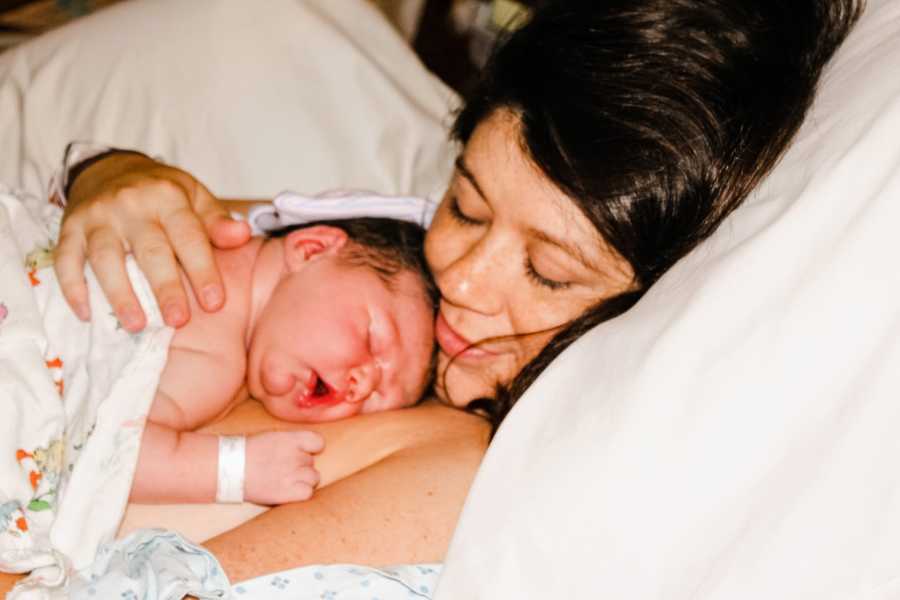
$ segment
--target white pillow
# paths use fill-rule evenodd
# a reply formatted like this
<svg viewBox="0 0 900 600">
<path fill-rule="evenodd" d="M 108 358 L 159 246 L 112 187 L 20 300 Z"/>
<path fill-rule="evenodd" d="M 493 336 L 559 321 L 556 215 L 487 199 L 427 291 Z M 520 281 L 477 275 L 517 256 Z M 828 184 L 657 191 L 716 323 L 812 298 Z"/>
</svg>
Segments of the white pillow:
<svg viewBox="0 0 900 600">
<path fill-rule="evenodd" d="M 870 0 L 867 12 L 828 70 L 814 107 L 793 147 L 757 193 L 706 243 L 663 278 L 632 311 L 584 336 L 544 373 L 502 426 L 476 479 L 447 560 L 436 599 L 574 598 L 695 600 L 900 598 L 900 267 L 900 1 Z"/>
<path fill-rule="evenodd" d="M 313 192 L 338 187 L 369 189 L 384 193 L 437 197 L 446 188 L 456 151 L 447 141 L 450 110 L 458 102 L 454 94 L 424 68 L 408 45 L 369 0 L 267 0 L 260 2 L 205 0 L 131 0 L 77 21 L 0 55 L 0 182 L 40 194 L 71 140 L 88 140 L 145 151 L 188 169 L 222 197 L 272 196 L 284 189 Z M 216 519 L 196 518 L 197 507 L 167 507 L 167 518 L 196 540 L 205 539 L 258 512 L 258 508 L 246 505 L 218 508 Z M 131 507 L 124 528 L 147 522 L 143 507 Z"/>
<path fill-rule="evenodd" d="M 43 190 L 68 141 L 81 139 L 144 150 L 190 170 L 221 196 L 271 196 L 286 188 L 310 192 L 337 187 L 367 188 L 384 193 L 436 195 L 446 186 L 454 156 L 445 134 L 449 111 L 456 97 L 422 66 L 410 47 L 368 0 L 267 0 L 263 2 L 225 2 L 214 0 L 132 0 L 79 20 L 0 56 L 0 130 L 4 133 L 0 158 L 0 182 L 35 192 Z"/>
</svg>

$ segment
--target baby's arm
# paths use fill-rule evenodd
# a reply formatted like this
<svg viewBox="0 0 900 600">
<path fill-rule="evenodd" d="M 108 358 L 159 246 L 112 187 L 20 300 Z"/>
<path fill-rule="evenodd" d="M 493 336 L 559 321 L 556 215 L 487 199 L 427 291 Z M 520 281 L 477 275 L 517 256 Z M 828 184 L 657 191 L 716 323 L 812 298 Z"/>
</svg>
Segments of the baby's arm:
<svg viewBox="0 0 900 600">
<path fill-rule="evenodd" d="M 148 421 L 143 434 L 137 467 L 131 490 L 131 501 L 141 503 L 174 503 L 191 502 L 202 503 L 215 501 L 217 481 L 218 441 L 217 436 L 180 431 Z"/>
<path fill-rule="evenodd" d="M 228 344 L 220 344 L 226 348 L 215 353 L 209 350 L 192 348 L 189 344 L 194 340 L 185 338 L 189 331 L 178 331 L 170 347 L 166 364 L 161 374 L 156 395 L 149 414 L 149 421 L 180 431 L 192 430 L 213 421 L 227 412 L 233 399 L 243 383 L 245 366 L 245 358 L 242 350 L 235 350 Z"/>
<path fill-rule="evenodd" d="M 136 471 L 129 500 L 136 503 L 215 503 L 217 486 L 219 437 L 214 435 L 192 432 L 182 432 L 149 421 L 144 432 Z M 278 504 L 309 499 L 319 479 L 318 472 L 314 469 L 312 454 L 322 451 L 323 443 L 320 434 L 308 431 L 286 431 L 282 432 L 265 432 L 247 436 L 246 448 L 244 500 L 260 504 Z"/>
<path fill-rule="evenodd" d="M 244 378 L 245 358 L 241 346 L 220 344 L 216 353 L 200 349 L 214 337 L 209 331 L 194 331 L 190 325 L 177 332 L 169 352 L 143 436 L 139 458 L 131 493 L 131 501 L 138 503 L 215 503 L 217 492 L 219 436 L 188 431 L 213 420 L 227 411 Z M 318 481 L 318 472 L 314 469 L 312 454 L 322 451 L 322 437 L 312 431 L 258 433 L 247 438 L 246 444 L 244 500 L 261 504 L 277 504 L 308 499 Z M 206 336 L 198 343 L 197 336 Z"/>
</svg>

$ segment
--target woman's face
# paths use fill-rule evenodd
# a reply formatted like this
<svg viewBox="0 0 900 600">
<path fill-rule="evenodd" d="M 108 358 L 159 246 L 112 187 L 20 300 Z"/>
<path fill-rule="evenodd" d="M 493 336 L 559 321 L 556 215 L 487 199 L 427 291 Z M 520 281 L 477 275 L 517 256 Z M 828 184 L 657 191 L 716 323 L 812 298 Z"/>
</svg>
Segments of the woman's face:
<svg viewBox="0 0 900 600">
<path fill-rule="evenodd" d="M 599 234 L 568 196 L 558 189 L 532 164 L 520 146 L 518 119 L 509 111 L 499 111 L 477 126 L 458 161 L 456 173 L 428 231 L 425 248 L 427 260 L 443 296 L 434 332 L 440 347 L 437 388 L 439 397 L 459 407 L 478 397 L 492 396 L 496 383 L 508 383 L 561 327 L 599 301 L 629 289 L 634 274 L 627 262 L 605 245 Z"/>
</svg>

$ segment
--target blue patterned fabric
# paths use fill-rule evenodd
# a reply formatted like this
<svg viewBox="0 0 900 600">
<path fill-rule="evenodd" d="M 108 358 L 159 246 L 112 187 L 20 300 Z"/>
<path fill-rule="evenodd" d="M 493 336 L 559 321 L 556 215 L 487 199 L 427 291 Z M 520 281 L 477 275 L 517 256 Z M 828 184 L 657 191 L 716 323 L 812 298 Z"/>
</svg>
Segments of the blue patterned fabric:
<svg viewBox="0 0 900 600">
<path fill-rule="evenodd" d="M 71 580 L 69 593 L 72 600 L 120 599 L 125 600 L 179 600 L 189 594 L 204 599 L 230 598 L 230 584 L 215 557 L 206 550 L 187 541 L 177 533 L 154 529 L 138 530 L 123 539 L 101 547 L 93 564 Z"/>
<path fill-rule="evenodd" d="M 324 565 L 303 567 L 261 577 L 235 585 L 232 589 L 236 600 L 431 600 L 441 569 L 441 564 L 423 564 L 419 565 L 406 565 L 379 569 L 352 565 Z"/>
<path fill-rule="evenodd" d="M 72 579 L 69 590 L 71 600 L 180 600 L 189 594 L 203 599 L 267 600 L 430 600 L 441 571 L 440 564 L 407 565 L 383 568 L 375 568 L 352 565 L 320 565 L 301 567 L 260 577 L 231 586 L 216 558 L 205 549 L 189 542 L 177 533 L 158 529 L 138 530 L 123 539 L 101 547 L 93 564 Z"/>
</svg>

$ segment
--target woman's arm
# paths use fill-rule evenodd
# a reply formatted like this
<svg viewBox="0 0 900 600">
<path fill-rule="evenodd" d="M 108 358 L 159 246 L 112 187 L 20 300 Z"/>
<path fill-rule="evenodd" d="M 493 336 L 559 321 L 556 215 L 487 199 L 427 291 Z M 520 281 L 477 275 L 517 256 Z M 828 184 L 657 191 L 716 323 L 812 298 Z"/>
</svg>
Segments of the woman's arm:
<svg viewBox="0 0 900 600">
<path fill-rule="evenodd" d="M 180 262 L 204 310 L 216 310 L 224 303 L 224 289 L 212 256 L 211 243 L 220 248 L 238 247 L 249 239 L 249 225 L 232 220 L 226 207 L 189 173 L 157 162 L 143 155 L 124 153 L 109 156 L 89 166 L 72 183 L 56 256 L 56 268 L 62 289 L 69 303 L 78 315 L 87 320 L 90 315 L 83 269 L 86 261 L 91 264 L 120 321 L 130 332 L 143 329 L 145 318 L 126 276 L 124 258 L 126 252 L 132 253 L 150 283 L 168 324 L 179 327 L 189 319 L 188 304 L 177 267 Z"/>
<path fill-rule="evenodd" d="M 244 524 L 209 541 L 205 544 L 218 558 L 232 581 L 240 581 L 267 573 L 307 564 L 342 562 L 375 565 L 438 561 L 442 560 L 472 480 L 488 443 L 488 425 L 478 417 L 439 405 L 427 405 L 392 413 L 393 419 L 381 419 L 374 424 L 379 434 L 358 438 L 363 446 L 370 440 L 392 439 L 395 445 L 381 457 L 357 471 L 342 474 L 339 465 L 317 464 L 323 475 L 323 486 L 309 501 L 276 507 Z M 338 437 L 326 433 L 326 446 L 335 449 L 354 444 L 350 439 L 341 442 L 339 437 L 355 438 L 360 431 L 352 427 L 340 430 Z M 332 454 L 322 458 L 339 464 L 342 459 Z"/>
</svg>

